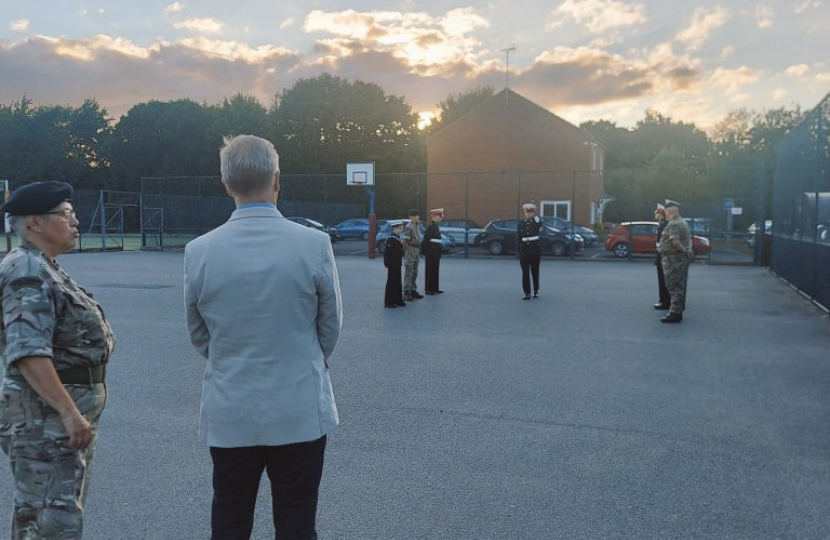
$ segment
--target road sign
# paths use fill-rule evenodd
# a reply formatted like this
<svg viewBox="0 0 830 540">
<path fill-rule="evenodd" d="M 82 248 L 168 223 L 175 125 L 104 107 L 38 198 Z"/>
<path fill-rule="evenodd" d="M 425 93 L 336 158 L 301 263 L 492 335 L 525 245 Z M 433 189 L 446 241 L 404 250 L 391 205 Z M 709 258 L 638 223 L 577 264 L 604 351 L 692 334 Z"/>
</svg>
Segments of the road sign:
<svg viewBox="0 0 830 540">
<path fill-rule="evenodd" d="M 734 199 L 732 198 L 724 198 L 723 201 L 723 208 L 726 210 L 730 209 L 734 207 Z"/>
<path fill-rule="evenodd" d="M 734 215 L 742 215 L 743 211 L 743 208 L 741 207 L 732 207 L 731 210 L 731 214 Z"/>
</svg>

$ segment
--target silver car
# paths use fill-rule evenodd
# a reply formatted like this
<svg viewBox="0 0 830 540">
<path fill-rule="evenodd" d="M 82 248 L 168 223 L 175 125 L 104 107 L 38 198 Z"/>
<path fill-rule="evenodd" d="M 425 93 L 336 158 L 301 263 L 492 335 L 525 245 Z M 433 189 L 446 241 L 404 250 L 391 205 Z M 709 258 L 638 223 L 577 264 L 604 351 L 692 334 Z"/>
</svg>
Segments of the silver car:
<svg viewBox="0 0 830 540">
<path fill-rule="evenodd" d="M 464 219 L 444 219 L 439 225 L 442 234 L 453 238 L 456 245 L 464 245 L 469 244 L 473 246 L 479 246 L 481 242 L 481 236 L 484 229 L 472 220 Z"/>
</svg>

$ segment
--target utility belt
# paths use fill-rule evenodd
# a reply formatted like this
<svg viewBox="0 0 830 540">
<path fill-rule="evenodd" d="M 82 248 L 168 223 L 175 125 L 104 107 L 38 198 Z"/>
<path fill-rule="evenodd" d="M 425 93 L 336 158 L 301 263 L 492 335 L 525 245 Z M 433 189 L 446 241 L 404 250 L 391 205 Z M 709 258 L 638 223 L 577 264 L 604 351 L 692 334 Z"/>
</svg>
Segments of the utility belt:
<svg viewBox="0 0 830 540">
<path fill-rule="evenodd" d="M 62 384 L 67 385 L 86 385 L 90 386 L 97 384 L 104 383 L 106 376 L 106 364 L 102 364 L 94 367 L 73 367 L 56 371 Z M 27 382 L 23 375 L 5 375 L 6 379 L 19 382 Z"/>
<path fill-rule="evenodd" d="M 528 237 L 522 237 L 522 242 L 527 243 L 537 241 L 539 241 L 540 237 L 538 236 L 532 236 Z"/>
</svg>

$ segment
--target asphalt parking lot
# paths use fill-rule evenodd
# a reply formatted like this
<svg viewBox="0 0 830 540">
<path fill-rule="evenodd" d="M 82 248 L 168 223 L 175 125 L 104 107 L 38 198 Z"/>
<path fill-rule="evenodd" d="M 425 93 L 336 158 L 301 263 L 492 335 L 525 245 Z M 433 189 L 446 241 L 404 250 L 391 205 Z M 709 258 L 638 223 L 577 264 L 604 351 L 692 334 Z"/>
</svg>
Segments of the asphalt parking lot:
<svg viewBox="0 0 830 540">
<path fill-rule="evenodd" d="M 695 265 L 690 272 L 688 308 L 681 325 L 662 325 L 651 305 L 656 299 L 656 277 L 651 264 L 602 264 L 544 259 L 540 300 L 521 301 L 519 264 L 511 258 L 445 258 L 440 266 L 443 295 L 428 297 L 403 309 L 383 310 L 383 266 L 362 256 L 338 256 L 345 311 L 344 333 L 330 365 L 342 424 L 329 441 L 319 509 L 319 538 L 334 540 L 554 539 L 825 540 L 830 537 L 830 360 L 830 322 L 828 316 L 760 267 Z M 132 252 L 67 254 L 60 261 L 80 284 L 94 293 L 113 322 L 119 340 L 109 374 L 110 399 L 102 420 L 87 511 L 86 540 L 184 540 L 208 538 L 211 491 L 209 453 L 198 441 L 197 420 L 203 362 L 188 344 L 182 307 L 182 253 Z M 272 539 L 266 481 L 262 486 L 253 539 Z M 0 487 L 0 534 L 9 527 L 11 480 L 6 467 L 1 466 Z"/>
</svg>

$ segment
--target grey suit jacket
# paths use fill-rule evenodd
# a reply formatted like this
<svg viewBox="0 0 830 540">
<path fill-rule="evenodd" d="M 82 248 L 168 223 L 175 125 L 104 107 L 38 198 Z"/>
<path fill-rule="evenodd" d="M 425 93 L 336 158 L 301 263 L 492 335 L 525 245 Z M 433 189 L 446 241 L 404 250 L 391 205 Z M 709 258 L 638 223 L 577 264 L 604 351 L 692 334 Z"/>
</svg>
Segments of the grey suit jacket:
<svg viewBox="0 0 830 540">
<path fill-rule="evenodd" d="M 187 324 L 192 345 L 208 360 L 202 386 L 200 433 L 203 441 L 209 446 L 228 448 L 264 445 L 280 445 L 313 440 L 332 432 L 339 422 L 329 375 L 328 361 L 336 346 L 342 326 L 342 306 L 338 275 L 329 237 L 323 233 L 288 221 L 275 208 L 245 208 L 234 212 L 227 223 L 189 243 L 185 249 L 184 284 Z"/>
</svg>

